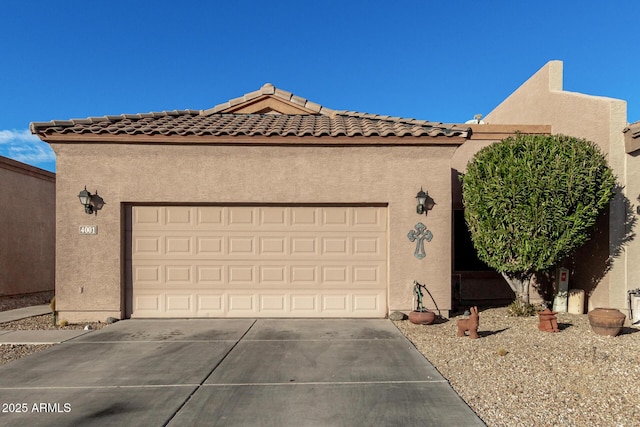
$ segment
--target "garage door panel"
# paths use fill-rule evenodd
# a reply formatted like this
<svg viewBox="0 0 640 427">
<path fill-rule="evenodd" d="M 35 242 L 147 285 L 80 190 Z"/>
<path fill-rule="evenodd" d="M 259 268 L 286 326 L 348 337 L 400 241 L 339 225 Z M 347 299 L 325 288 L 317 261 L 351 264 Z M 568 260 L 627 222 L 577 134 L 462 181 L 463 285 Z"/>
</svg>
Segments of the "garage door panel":
<svg viewBox="0 0 640 427">
<path fill-rule="evenodd" d="M 288 270 L 286 265 L 260 265 L 258 267 L 259 275 L 258 279 L 260 285 L 286 285 L 291 281 L 288 280 L 287 271 Z"/>
<path fill-rule="evenodd" d="M 375 312 L 379 310 L 381 305 L 381 296 L 377 294 L 356 294 L 358 293 L 352 295 L 353 301 L 353 312 Z"/>
<path fill-rule="evenodd" d="M 318 228 L 328 231 L 332 230 L 360 230 L 383 231 L 387 230 L 387 223 L 386 208 L 358 207 L 257 207 L 237 206 L 225 207 L 221 206 L 199 207 L 161 207 L 146 206 L 133 213 L 133 221 L 138 229 L 161 229 L 165 230 L 180 229 L 186 226 L 206 230 L 244 228 L 248 226 L 264 230 Z"/>
<path fill-rule="evenodd" d="M 256 275 L 255 271 L 256 267 L 255 265 L 229 265 L 228 268 L 228 282 L 231 287 L 242 285 L 249 285 L 251 286 L 255 284 Z"/>
<path fill-rule="evenodd" d="M 209 227 L 217 228 L 224 224 L 224 207 L 211 207 L 201 207 L 197 208 L 196 221 L 196 225 L 200 228 L 211 228 Z"/>
<path fill-rule="evenodd" d="M 157 294 L 152 294 L 148 295 L 144 294 L 139 294 L 134 299 L 134 306 L 137 312 L 145 311 L 149 312 L 156 313 L 161 310 L 161 305 L 160 303 L 161 299 L 161 295 Z"/>
<path fill-rule="evenodd" d="M 356 266 L 352 266 L 352 282 L 356 285 L 367 285 L 369 286 L 374 285 L 378 285 L 383 282 L 383 269 L 378 265 L 358 265 Z"/>
<path fill-rule="evenodd" d="M 194 284 L 193 265 L 166 265 L 164 272 L 164 281 L 169 285 L 175 285 L 180 284 L 189 286 Z"/>
<path fill-rule="evenodd" d="M 258 247 L 259 252 L 257 253 L 261 256 L 286 256 L 290 251 L 288 244 L 288 240 L 286 236 L 265 236 L 258 238 L 259 242 Z"/>
<path fill-rule="evenodd" d="M 165 249 L 164 253 L 168 256 L 187 256 L 192 257 L 195 253 L 194 248 L 195 246 L 193 242 L 195 238 L 191 236 L 180 235 L 182 236 L 169 236 L 165 238 Z"/>
<path fill-rule="evenodd" d="M 318 244 L 316 236 L 293 236 L 289 238 L 290 244 L 290 250 L 289 255 L 295 256 L 306 257 L 316 255 L 319 253 L 318 248 Z"/>
<path fill-rule="evenodd" d="M 193 313 L 193 295 L 190 293 L 180 293 L 176 294 L 166 294 L 166 310 L 167 312 L 175 314 L 179 312 Z"/>
<path fill-rule="evenodd" d="M 256 226 L 257 208 L 245 207 L 228 207 L 227 225 L 230 227 L 239 227 L 246 228 L 246 226 Z"/>
<path fill-rule="evenodd" d="M 255 237 L 249 236 L 230 236 L 228 239 L 228 255 L 231 257 L 246 256 L 248 255 L 253 256 L 256 254 L 255 247 Z"/>
<path fill-rule="evenodd" d="M 158 312 L 164 313 L 163 317 L 331 317 L 351 317 L 355 316 L 371 317 L 378 316 L 380 310 L 384 308 L 385 294 L 379 291 L 348 293 L 338 291 L 334 292 L 282 292 L 266 291 L 262 293 L 250 292 L 224 292 L 214 293 L 209 290 L 187 294 L 180 290 L 171 290 L 155 293 L 140 292 L 134 299 L 134 310 L 136 318 L 159 317 Z"/>
<path fill-rule="evenodd" d="M 319 266 L 315 265 L 290 265 L 290 278 L 291 284 L 295 287 L 306 285 L 317 286 L 319 282 L 319 276 L 318 274 Z"/>
<path fill-rule="evenodd" d="M 341 226 L 345 228 L 349 226 L 349 210 L 342 208 L 322 208 L 322 225 L 328 228 L 331 227 Z"/>
<path fill-rule="evenodd" d="M 225 282 L 225 267 L 222 265 L 196 265 L 196 283 L 199 284 L 208 286 L 209 285 L 214 285 L 223 286 Z"/>
<path fill-rule="evenodd" d="M 148 284 L 154 286 L 181 284 L 205 288 L 212 285 L 224 286 L 245 285 L 254 287 L 263 284 L 274 286 L 310 286 L 329 289 L 338 285 L 347 283 L 353 287 L 365 287 L 384 288 L 386 280 L 386 267 L 377 263 L 357 262 L 350 264 L 336 264 L 331 262 L 311 264 L 305 262 L 259 261 L 249 265 L 246 261 L 225 261 L 193 262 L 189 260 L 174 260 L 169 264 L 162 265 L 152 260 L 139 260 L 134 266 L 133 271 L 134 281 L 140 286 L 144 287 Z"/>
<path fill-rule="evenodd" d="M 387 229 L 386 209 L 357 208 L 353 208 L 351 212 L 352 214 L 352 222 L 351 224 L 355 230 L 362 230 L 383 231 Z"/>
<path fill-rule="evenodd" d="M 290 296 L 290 312 L 297 313 L 303 316 L 311 317 L 316 314 L 321 313 L 320 306 L 320 295 L 316 294 L 300 294 L 292 293 Z"/>
<path fill-rule="evenodd" d="M 137 230 L 140 230 L 148 228 L 158 228 L 162 223 L 162 216 L 163 208 L 146 207 L 145 209 L 134 209 L 132 215 L 133 216 L 132 220 Z"/>
<path fill-rule="evenodd" d="M 151 265 L 135 265 L 132 270 L 133 280 L 140 285 L 144 285 L 147 284 L 155 286 L 159 285 L 162 281 L 162 266 L 158 264 Z"/>
<path fill-rule="evenodd" d="M 349 252 L 349 246 L 347 237 L 321 237 L 321 244 L 322 250 L 321 254 L 329 257 L 334 256 L 346 256 Z"/>
<path fill-rule="evenodd" d="M 321 279 L 323 284 L 334 285 L 346 285 L 348 282 L 348 265 L 324 265 L 321 269 Z"/>
<path fill-rule="evenodd" d="M 382 259 L 386 258 L 386 248 L 383 240 L 381 237 L 359 236 L 351 237 L 352 240 L 351 245 L 353 255 L 360 257 L 372 257 L 376 259 Z"/>
<path fill-rule="evenodd" d="M 159 236 L 155 235 L 151 235 L 149 236 L 136 236 L 133 240 L 132 245 L 132 249 L 136 255 L 141 256 L 148 255 L 156 257 L 162 253 L 162 240 Z"/>
<path fill-rule="evenodd" d="M 226 260 L 251 258 L 278 259 L 294 258 L 299 259 L 308 257 L 340 260 L 347 256 L 359 259 L 373 259 L 383 261 L 386 257 L 386 246 L 384 236 L 357 235 L 349 237 L 332 233 L 321 235 L 298 235 L 290 236 L 284 235 L 252 236 L 248 234 L 234 233 L 227 236 L 203 233 L 197 237 L 174 233 L 164 237 L 147 231 L 138 233 L 133 238 L 132 246 L 133 256 L 137 259 L 157 259 L 159 255 L 164 259 L 213 259 Z"/>
<path fill-rule="evenodd" d="M 224 236 L 213 235 L 211 236 L 200 236 L 196 237 L 196 256 L 209 258 L 214 257 L 219 257 L 224 254 Z"/>
<path fill-rule="evenodd" d="M 172 207 L 132 207 L 131 259 L 132 283 L 132 317 L 297 317 L 341 316 L 380 317 L 386 315 L 387 274 L 386 207 L 262 207 L 252 206 Z"/>
<path fill-rule="evenodd" d="M 197 301 L 197 312 L 202 313 L 208 315 L 213 315 L 211 314 L 219 315 L 223 314 L 224 310 L 224 295 L 220 294 L 213 294 L 211 295 L 203 294 L 196 295 Z"/>
<path fill-rule="evenodd" d="M 279 294 L 261 294 L 259 297 L 259 311 L 262 313 L 267 313 L 271 312 L 275 315 L 281 313 L 286 312 L 289 304 L 288 299 L 289 301 L 288 294 L 284 293 Z"/>
<path fill-rule="evenodd" d="M 234 293 L 228 295 L 228 299 L 229 311 L 239 315 L 245 314 L 249 315 L 253 315 L 257 312 L 255 302 L 256 299 L 254 294 L 232 294 Z"/>
<path fill-rule="evenodd" d="M 185 207 L 168 207 L 160 209 L 164 212 L 164 224 L 171 227 L 179 227 L 190 226 L 194 225 L 194 214 L 195 208 Z"/>
<path fill-rule="evenodd" d="M 295 208 L 289 208 L 290 218 L 290 224 L 294 230 L 296 229 L 313 226 L 317 226 L 319 223 L 320 213 L 320 209 L 316 208 L 301 208 L 303 207 Z"/>
<path fill-rule="evenodd" d="M 339 294 L 333 294 L 329 293 L 322 296 L 322 304 L 321 311 L 331 315 L 344 316 L 351 312 L 350 302 L 349 295 Z"/>
<path fill-rule="evenodd" d="M 259 217 L 259 223 L 261 227 L 285 227 L 289 224 L 290 220 L 290 210 L 279 207 L 263 207 L 258 209 Z"/>
</svg>

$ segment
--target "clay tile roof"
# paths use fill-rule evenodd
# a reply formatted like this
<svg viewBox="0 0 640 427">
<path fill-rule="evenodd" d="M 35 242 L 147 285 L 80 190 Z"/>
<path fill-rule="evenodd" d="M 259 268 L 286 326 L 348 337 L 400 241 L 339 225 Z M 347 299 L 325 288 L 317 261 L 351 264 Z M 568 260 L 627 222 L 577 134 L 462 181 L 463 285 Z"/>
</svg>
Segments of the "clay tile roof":
<svg viewBox="0 0 640 427">
<path fill-rule="evenodd" d="M 51 135 L 115 135 L 119 136 L 152 135 L 175 136 L 256 136 L 337 137 L 341 136 L 352 137 L 361 136 L 394 137 L 431 137 L 448 136 L 469 137 L 471 132 L 470 128 L 420 120 L 385 116 L 349 111 L 340 111 L 332 110 L 277 88 L 270 84 L 266 84 L 260 89 L 206 110 L 180 110 L 75 119 L 62 121 L 36 122 L 31 123 L 31 131 L 44 139 Z M 233 106 L 254 102 L 265 97 L 271 97 L 279 102 L 284 102 L 302 107 L 312 113 L 300 114 L 263 114 L 231 113 L 223 111 Z"/>
<path fill-rule="evenodd" d="M 203 115 L 199 113 L 184 112 L 179 115 L 169 114 L 163 115 L 154 113 L 152 117 L 142 115 L 138 118 L 133 118 L 128 115 L 110 116 L 102 120 L 94 118 L 64 121 L 36 122 L 31 124 L 31 132 L 45 136 L 55 134 L 100 135 L 132 135 L 197 136 L 251 136 L 255 135 L 270 136 L 311 136 L 315 137 L 328 136 L 336 137 L 375 136 L 381 137 L 394 136 L 400 137 L 443 136 L 455 136 L 468 137 L 469 129 L 449 125 L 431 124 L 421 124 L 400 119 L 377 119 L 336 114 L 332 116 L 320 115 L 220 114 Z"/>
</svg>

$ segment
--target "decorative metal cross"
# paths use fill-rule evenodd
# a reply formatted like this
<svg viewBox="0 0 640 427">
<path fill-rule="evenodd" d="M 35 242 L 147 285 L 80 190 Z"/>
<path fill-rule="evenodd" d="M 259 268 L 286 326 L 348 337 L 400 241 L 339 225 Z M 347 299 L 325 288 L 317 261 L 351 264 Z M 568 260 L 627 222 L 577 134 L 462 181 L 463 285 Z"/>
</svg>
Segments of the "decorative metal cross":
<svg viewBox="0 0 640 427">
<path fill-rule="evenodd" d="M 426 253 L 424 247 L 424 240 L 430 242 L 433 236 L 431 232 L 426 227 L 423 223 L 420 222 L 415 225 L 414 229 L 410 230 L 407 236 L 411 242 L 416 241 L 416 248 L 414 254 L 415 258 L 421 259 L 425 257 Z"/>
</svg>

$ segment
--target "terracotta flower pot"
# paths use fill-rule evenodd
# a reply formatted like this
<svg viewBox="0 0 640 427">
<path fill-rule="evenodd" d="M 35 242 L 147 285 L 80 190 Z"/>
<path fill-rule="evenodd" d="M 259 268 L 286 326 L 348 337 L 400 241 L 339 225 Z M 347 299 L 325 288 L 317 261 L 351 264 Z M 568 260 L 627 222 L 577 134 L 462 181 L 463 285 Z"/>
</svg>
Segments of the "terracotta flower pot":
<svg viewBox="0 0 640 427">
<path fill-rule="evenodd" d="M 621 330 L 626 318 L 626 316 L 618 310 L 610 308 L 597 308 L 587 313 L 592 330 L 597 334 L 602 335 L 614 336 L 618 335 Z"/>
<path fill-rule="evenodd" d="M 557 312 L 552 311 L 548 308 L 543 311 L 538 313 L 539 317 L 539 330 L 549 332 L 558 332 L 559 330 L 557 322 L 557 318 L 556 316 Z"/>
<path fill-rule="evenodd" d="M 427 325 L 432 324 L 435 320 L 436 316 L 434 312 L 430 311 L 411 311 L 409 314 L 409 321 L 415 324 Z"/>
</svg>

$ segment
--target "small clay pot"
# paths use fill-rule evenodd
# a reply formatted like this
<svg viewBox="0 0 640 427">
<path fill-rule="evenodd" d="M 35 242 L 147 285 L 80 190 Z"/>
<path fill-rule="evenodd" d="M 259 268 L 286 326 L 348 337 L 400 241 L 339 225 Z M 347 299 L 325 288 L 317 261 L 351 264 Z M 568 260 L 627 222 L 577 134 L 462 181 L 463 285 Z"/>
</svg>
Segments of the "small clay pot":
<svg viewBox="0 0 640 427">
<path fill-rule="evenodd" d="M 432 324 L 435 320 L 436 316 L 434 312 L 430 311 L 411 311 L 409 314 L 409 321 L 415 324 L 428 325 Z"/>
<path fill-rule="evenodd" d="M 625 321 L 626 316 L 617 309 L 609 308 L 596 308 L 588 313 L 589 322 L 593 331 L 597 334 L 607 336 L 615 336 L 619 334 Z"/>
<path fill-rule="evenodd" d="M 549 332 L 558 332 L 559 330 L 557 322 L 557 318 L 556 316 L 557 312 L 554 312 L 547 308 L 543 311 L 538 313 L 539 317 L 539 330 Z"/>
</svg>

